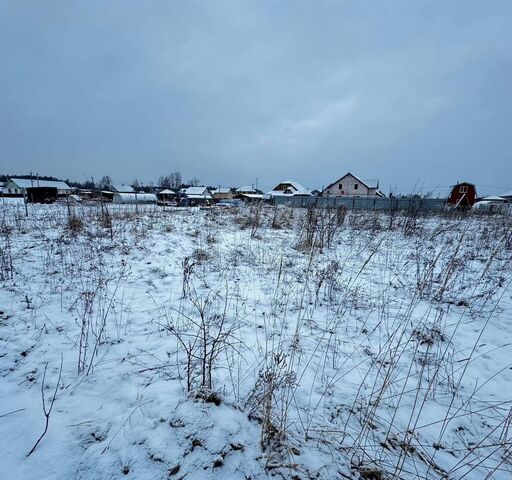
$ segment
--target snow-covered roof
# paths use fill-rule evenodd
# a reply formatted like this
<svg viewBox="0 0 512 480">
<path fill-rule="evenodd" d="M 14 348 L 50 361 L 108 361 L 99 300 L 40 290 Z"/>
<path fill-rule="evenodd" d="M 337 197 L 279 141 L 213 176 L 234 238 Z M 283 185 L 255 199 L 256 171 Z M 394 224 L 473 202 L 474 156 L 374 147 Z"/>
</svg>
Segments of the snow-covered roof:
<svg viewBox="0 0 512 480">
<path fill-rule="evenodd" d="M 507 198 L 512 197 L 512 190 L 510 191 L 509 191 L 505 193 L 500 195 L 500 197 L 504 197 Z"/>
<path fill-rule="evenodd" d="M 247 198 L 257 199 L 261 199 L 265 196 L 263 194 L 249 193 L 242 193 L 238 194 L 240 195 Z"/>
<path fill-rule="evenodd" d="M 34 187 L 45 187 L 56 188 L 59 190 L 72 190 L 72 188 L 66 183 L 62 181 L 38 180 L 36 178 L 32 179 L 9 178 L 14 183 L 20 188 L 24 189 Z"/>
<path fill-rule="evenodd" d="M 231 192 L 230 188 L 225 188 L 221 187 L 212 190 L 212 193 L 223 194 L 227 194 Z"/>
<path fill-rule="evenodd" d="M 190 187 L 186 188 L 183 188 L 180 192 L 190 197 L 193 196 L 211 197 L 211 195 L 209 191 L 206 187 Z"/>
<path fill-rule="evenodd" d="M 506 202 L 506 199 L 500 196 L 489 196 L 484 198 L 480 200 L 487 201 L 502 202 Z"/>
<path fill-rule="evenodd" d="M 256 193 L 256 189 L 255 189 L 250 185 L 244 185 L 246 186 L 241 186 L 236 189 L 236 192 L 239 193 Z"/>
<path fill-rule="evenodd" d="M 161 191 L 160 190 L 159 194 L 172 195 L 170 194 L 174 195 L 176 192 L 172 190 L 168 189 L 165 189 Z"/>
<path fill-rule="evenodd" d="M 133 187 L 129 185 L 119 184 L 115 184 L 111 185 L 111 191 L 117 192 L 120 193 L 135 193 L 135 191 Z"/>
<path fill-rule="evenodd" d="M 299 183 L 294 181 L 288 180 L 289 181 L 280 182 L 272 191 L 268 192 L 268 195 L 275 196 L 287 196 L 306 195 L 310 196 L 311 192 Z M 281 184 L 290 185 L 291 188 L 287 188 L 286 190 L 276 190 Z"/>
</svg>

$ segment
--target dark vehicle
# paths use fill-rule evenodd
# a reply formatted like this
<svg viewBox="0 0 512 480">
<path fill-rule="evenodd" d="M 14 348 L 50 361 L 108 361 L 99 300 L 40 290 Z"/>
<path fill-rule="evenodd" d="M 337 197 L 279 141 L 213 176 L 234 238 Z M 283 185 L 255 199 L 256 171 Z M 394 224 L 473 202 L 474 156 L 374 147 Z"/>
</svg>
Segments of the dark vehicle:
<svg viewBox="0 0 512 480">
<path fill-rule="evenodd" d="M 26 189 L 28 203 L 42 203 L 47 204 L 56 202 L 57 196 L 57 188 L 53 187 L 30 187 Z"/>
</svg>

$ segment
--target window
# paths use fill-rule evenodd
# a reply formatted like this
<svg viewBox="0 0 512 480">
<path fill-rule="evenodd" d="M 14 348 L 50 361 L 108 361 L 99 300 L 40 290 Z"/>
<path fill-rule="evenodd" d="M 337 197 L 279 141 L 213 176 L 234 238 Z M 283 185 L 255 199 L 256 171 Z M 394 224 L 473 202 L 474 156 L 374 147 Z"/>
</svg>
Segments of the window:
<svg viewBox="0 0 512 480">
<path fill-rule="evenodd" d="M 339 190 L 342 190 L 343 186 L 341 182 L 339 185 Z"/>
<path fill-rule="evenodd" d="M 358 188 L 358 184 L 356 184 L 358 183 L 354 184 L 354 190 L 357 190 Z"/>
<path fill-rule="evenodd" d="M 460 186 L 459 191 L 461 193 L 467 193 L 468 191 L 468 186 Z"/>
</svg>

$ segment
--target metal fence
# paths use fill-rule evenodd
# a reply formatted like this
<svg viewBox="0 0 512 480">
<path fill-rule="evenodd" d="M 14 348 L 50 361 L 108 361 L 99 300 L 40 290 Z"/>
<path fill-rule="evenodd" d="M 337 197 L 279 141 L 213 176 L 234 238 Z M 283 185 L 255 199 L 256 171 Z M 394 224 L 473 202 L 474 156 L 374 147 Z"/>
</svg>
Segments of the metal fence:
<svg viewBox="0 0 512 480">
<path fill-rule="evenodd" d="M 359 197 L 291 197 L 278 196 L 273 198 L 274 204 L 298 207 L 306 207 L 313 206 L 325 208 L 331 208 L 344 207 L 348 209 L 385 210 L 410 211 L 414 210 L 429 211 L 443 211 L 446 207 L 447 203 L 446 199 L 402 198 Z"/>
</svg>

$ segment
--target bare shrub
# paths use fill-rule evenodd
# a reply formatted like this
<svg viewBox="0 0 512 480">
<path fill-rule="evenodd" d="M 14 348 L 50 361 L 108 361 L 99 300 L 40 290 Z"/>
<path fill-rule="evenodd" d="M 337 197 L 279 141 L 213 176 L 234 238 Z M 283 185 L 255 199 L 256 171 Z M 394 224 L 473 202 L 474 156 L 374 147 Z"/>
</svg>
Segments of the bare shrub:
<svg viewBox="0 0 512 480">
<path fill-rule="evenodd" d="M 84 227 L 84 223 L 82 219 L 79 217 L 75 215 L 71 215 L 68 220 L 68 229 L 71 233 L 76 235 L 78 233 L 82 231 Z"/>
<path fill-rule="evenodd" d="M 213 377 L 213 372 L 220 355 L 233 347 L 231 343 L 238 327 L 227 320 L 227 296 L 223 298 L 210 293 L 203 297 L 198 296 L 194 290 L 194 295 L 187 300 L 191 310 L 170 308 L 172 314 L 167 317 L 167 323 L 160 325 L 177 339 L 178 345 L 178 362 L 185 368 L 187 392 L 195 391 L 195 398 L 209 399 L 214 388 Z"/>
<path fill-rule="evenodd" d="M 249 410 L 251 417 L 261 422 L 262 426 L 260 444 L 263 451 L 275 451 L 285 443 L 287 428 L 287 414 L 289 406 L 287 391 L 296 385 L 296 375 L 289 370 L 287 355 L 282 352 L 269 354 L 270 362 L 259 374 L 256 384 L 246 402 L 246 406 Z"/>
<path fill-rule="evenodd" d="M 12 227 L 9 226 L 4 223 L 0 227 L 0 280 L 3 281 L 13 279 L 14 275 L 13 256 L 11 242 Z"/>
</svg>

